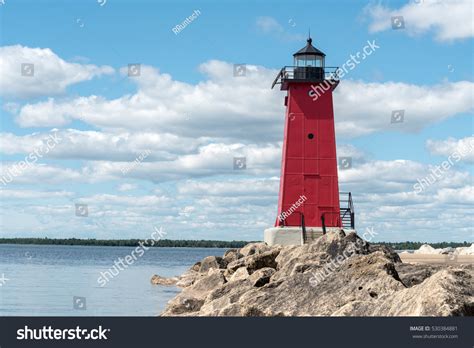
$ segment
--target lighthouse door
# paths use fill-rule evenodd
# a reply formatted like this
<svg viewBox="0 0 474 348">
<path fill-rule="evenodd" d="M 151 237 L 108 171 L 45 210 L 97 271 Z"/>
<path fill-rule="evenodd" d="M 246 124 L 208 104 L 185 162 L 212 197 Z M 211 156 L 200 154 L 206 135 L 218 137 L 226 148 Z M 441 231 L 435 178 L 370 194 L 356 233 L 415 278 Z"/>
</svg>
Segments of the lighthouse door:
<svg viewBox="0 0 474 348">
<path fill-rule="evenodd" d="M 306 198 L 304 205 L 304 209 L 305 221 L 306 225 L 311 227 L 320 225 L 320 221 L 319 217 L 320 215 L 318 206 L 319 194 L 320 177 L 317 175 L 304 175 L 304 194 Z"/>
</svg>

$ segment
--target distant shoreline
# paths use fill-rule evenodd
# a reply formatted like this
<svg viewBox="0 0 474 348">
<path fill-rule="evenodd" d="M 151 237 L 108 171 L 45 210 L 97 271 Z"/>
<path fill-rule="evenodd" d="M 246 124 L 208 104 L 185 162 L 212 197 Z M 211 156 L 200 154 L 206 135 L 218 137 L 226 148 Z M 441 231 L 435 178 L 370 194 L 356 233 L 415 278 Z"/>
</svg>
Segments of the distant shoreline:
<svg viewBox="0 0 474 348">
<path fill-rule="evenodd" d="M 145 243 L 145 246 L 152 247 L 151 245 L 146 243 L 146 240 L 142 239 L 110 240 L 86 239 L 69 238 L 65 239 L 37 238 L 0 238 L 0 245 L 5 244 L 28 245 L 67 245 L 72 246 L 76 245 L 81 246 L 112 246 L 135 247 L 140 245 L 140 243 Z M 153 247 L 185 247 L 206 248 L 241 248 L 249 243 L 253 243 L 255 241 L 227 241 L 205 240 L 174 240 L 163 239 L 155 241 Z"/>
<path fill-rule="evenodd" d="M 62 245 L 103 246 L 114 246 L 135 247 L 146 241 L 141 239 L 111 240 L 85 239 L 70 238 L 64 239 L 37 238 L 0 238 L 0 244 L 35 245 Z M 207 248 L 241 248 L 250 243 L 254 243 L 257 241 L 229 241 L 207 240 L 176 240 L 162 239 L 155 242 L 154 247 L 184 247 Z M 436 243 L 416 242 L 407 242 L 375 242 L 371 244 L 380 244 L 388 246 L 396 250 L 417 250 L 424 244 L 430 244 L 433 248 L 462 247 L 469 247 L 471 242 L 440 242 Z"/>
</svg>

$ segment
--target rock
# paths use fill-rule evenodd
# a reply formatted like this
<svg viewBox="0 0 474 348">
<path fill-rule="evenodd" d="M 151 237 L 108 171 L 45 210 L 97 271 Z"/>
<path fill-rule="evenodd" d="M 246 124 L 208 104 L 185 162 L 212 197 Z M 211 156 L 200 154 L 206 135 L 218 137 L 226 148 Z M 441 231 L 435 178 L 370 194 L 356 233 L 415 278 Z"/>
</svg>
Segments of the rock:
<svg viewBox="0 0 474 348">
<path fill-rule="evenodd" d="M 178 298 L 176 298 L 172 301 L 169 302 L 167 311 L 162 314 L 162 316 L 181 316 L 195 312 L 199 311 L 205 301 L 203 299 L 199 299 L 193 296 L 187 296 L 184 294 Z"/>
<path fill-rule="evenodd" d="M 260 254 L 270 250 L 272 248 L 266 244 L 266 243 L 261 242 L 263 243 L 251 243 L 240 249 L 239 251 L 242 256 L 248 256 L 256 254 Z"/>
<path fill-rule="evenodd" d="M 170 301 L 165 311 L 162 315 L 165 316 L 175 316 L 198 311 L 204 303 L 204 301 L 208 294 L 212 291 L 225 283 L 225 279 L 223 275 L 223 270 L 212 269 L 208 275 L 200 277 L 194 284 L 183 289 L 183 291 Z"/>
<path fill-rule="evenodd" d="M 202 307 L 197 315 L 204 316 L 216 316 L 220 315 L 229 316 L 241 316 L 241 307 L 238 303 L 241 296 L 252 288 L 249 281 L 243 279 L 226 283 L 212 291 L 207 297 Z"/>
<path fill-rule="evenodd" d="M 444 269 L 442 265 L 416 264 L 404 263 L 396 265 L 396 269 L 399 276 L 404 285 L 408 287 L 422 283 L 423 281 L 442 269 Z"/>
<path fill-rule="evenodd" d="M 225 268 L 226 264 L 227 264 L 222 257 L 210 256 L 208 256 L 202 260 L 200 264 L 199 271 L 201 273 L 206 273 L 212 268 L 217 269 L 221 268 Z"/>
<path fill-rule="evenodd" d="M 327 316 L 332 314 L 347 303 L 357 300 L 373 301 L 373 298 L 385 293 L 390 294 L 405 287 L 394 278 L 390 271 L 390 262 L 380 251 L 374 254 L 357 256 L 334 268 L 332 272 L 327 272 L 322 268 L 315 268 L 302 273 L 296 273 L 275 283 L 271 281 L 263 287 L 255 288 L 247 292 L 241 297 L 239 302 L 246 308 L 252 308 L 266 316 L 311 316 L 320 315 Z"/>
<path fill-rule="evenodd" d="M 190 271 L 194 271 L 198 272 L 199 271 L 201 266 L 201 262 L 199 261 L 200 262 L 196 262 L 190 269 Z"/>
<path fill-rule="evenodd" d="M 210 271 L 215 269 L 219 269 L 228 263 L 220 257 L 210 256 L 205 258 L 201 261 L 197 262 L 185 273 L 179 277 L 177 283 L 176 281 L 176 286 L 184 288 L 190 286 L 196 282 L 200 277 L 207 275 Z"/>
<path fill-rule="evenodd" d="M 186 287 L 191 286 L 201 275 L 199 272 L 195 271 L 192 268 L 185 273 L 181 276 L 180 276 L 178 281 L 176 282 L 176 286 L 183 288 Z"/>
<path fill-rule="evenodd" d="M 249 280 L 251 285 L 255 287 L 260 287 L 268 283 L 269 283 L 271 277 L 276 271 L 275 269 L 267 267 L 266 267 L 256 271 L 249 276 L 248 279 Z"/>
<path fill-rule="evenodd" d="M 277 264 L 275 260 L 278 255 L 280 251 L 279 247 L 271 250 L 249 256 L 247 258 L 245 264 L 250 274 L 262 268 L 276 268 Z"/>
<path fill-rule="evenodd" d="M 354 232 L 347 235 L 342 231 L 329 233 L 320 237 L 314 243 L 301 246 L 294 246 L 286 247 L 281 251 L 276 259 L 278 265 L 277 268 L 278 272 L 274 277 L 275 280 L 294 274 L 296 272 L 303 271 L 315 265 L 324 265 L 328 263 L 334 262 L 338 259 L 346 259 L 352 255 L 357 254 L 369 254 L 368 243 L 359 237 Z"/>
<path fill-rule="evenodd" d="M 227 264 L 240 258 L 244 256 L 239 252 L 239 249 L 230 249 L 226 251 L 223 257 L 223 259 Z"/>
<path fill-rule="evenodd" d="M 194 281 L 194 278 L 188 277 L 183 277 L 176 282 L 176 286 L 183 288 L 188 287 L 192 285 Z"/>
<path fill-rule="evenodd" d="M 310 244 L 299 246 L 276 246 L 270 247 L 263 243 L 252 243 L 239 250 L 233 250 L 226 253 L 220 263 L 218 258 L 203 261 L 200 270 L 203 264 L 211 265 L 207 273 L 188 271 L 186 277 L 194 279 L 192 284 L 188 286 L 170 302 L 162 315 L 167 316 L 409 316 L 413 315 L 434 316 L 474 315 L 473 284 L 474 266 L 455 267 L 442 264 L 436 266 L 403 264 L 393 250 L 387 247 L 371 245 L 353 233 L 346 234 L 340 231 L 327 233 Z"/>
<path fill-rule="evenodd" d="M 249 276 L 249 274 L 246 267 L 239 267 L 230 277 L 229 282 L 232 281 L 240 280 L 245 279 Z"/>
<path fill-rule="evenodd" d="M 396 263 L 400 263 L 402 262 L 399 255 L 392 249 L 385 245 L 381 245 L 375 244 L 369 246 L 369 252 L 381 251 L 390 258 L 392 262 Z"/>
<path fill-rule="evenodd" d="M 276 268 L 277 264 L 275 260 L 278 255 L 280 251 L 279 247 L 260 253 L 254 253 L 247 256 L 243 257 L 228 264 L 227 269 L 228 273 L 231 274 L 237 270 L 238 268 L 245 267 L 250 275 L 251 274 L 258 269 L 266 267 Z"/>
<path fill-rule="evenodd" d="M 472 284 L 472 276 L 464 271 L 460 270 L 445 269 L 437 272 L 420 284 L 395 293 L 389 298 L 379 299 L 377 307 L 371 309 L 369 313 L 374 316 L 433 316 L 437 317 L 446 316 L 470 316 L 474 315 L 474 294 Z M 364 310 L 353 313 L 352 315 L 357 315 Z"/>
<path fill-rule="evenodd" d="M 177 277 L 168 278 L 162 277 L 158 275 L 154 275 L 151 279 L 151 283 L 155 285 L 165 285 L 167 286 L 174 285 L 178 282 L 179 278 Z"/>
</svg>

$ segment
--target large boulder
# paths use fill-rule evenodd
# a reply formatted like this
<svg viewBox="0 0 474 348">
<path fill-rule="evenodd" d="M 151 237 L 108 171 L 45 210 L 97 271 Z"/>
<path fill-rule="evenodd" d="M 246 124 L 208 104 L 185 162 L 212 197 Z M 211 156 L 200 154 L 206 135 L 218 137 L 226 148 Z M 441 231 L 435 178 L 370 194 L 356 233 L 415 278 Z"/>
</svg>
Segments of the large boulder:
<svg viewBox="0 0 474 348">
<path fill-rule="evenodd" d="M 277 271 L 274 269 L 269 267 L 265 267 L 257 270 L 248 277 L 248 279 L 250 283 L 253 287 L 261 287 L 270 282 L 271 276 Z"/>
<path fill-rule="evenodd" d="M 400 263 L 402 262 L 400 256 L 391 248 L 385 245 L 375 244 L 371 244 L 373 245 L 369 245 L 369 252 L 382 251 L 386 256 L 390 258 L 392 262 L 396 263 Z"/>
<path fill-rule="evenodd" d="M 184 290 L 168 303 L 168 307 L 162 315 L 175 316 L 199 311 L 209 293 L 225 283 L 225 279 L 222 270 L 213 269 L 205 276 L 203 276 L 196 280 L 194 284 L 183 289 Z"/>
<path fill-rule="evenodd" d="M 280 247 L 276 247 L 267 251 L 259 253 L 254 253 L 236 260 L 227 265 L 227 272 L 231 274 L 238 269 L 242 267 L 246 268 L 249 274 L 251 274 L 255 271 L 261 268 L 266 267 L 276 268 L 277 264 L 276 259 L 280 251 Z"/>
<path fill-rule="evenodd" d="M 216 269 L 223 268 L 227 265 L 227 262 L 221 257 L 211 256 L 209 256 L 205 258 L 200 262 L 199 272 L 202 273 L 206 273 L 212 268 Z"/>
<path fill-rule="evenodd" d="M 256 254 L 260 254 L 270 250 L 272 248 L 265 243 L 261 242 L 259 243 L 251 243 L 245 246 L 239 250 L 239 252 L 243 257 L 248 256 Z"/>
<path fill-rule="evenodd" d="M 235 281 L 240 280 L 247 279 L 249 275 L 248 271 L 246 267 L 240 267 L 232 274 L 230 276 L 228 281 Z"/>
<path fill-rule="evenodd" d="M 223 260 L 228 264 L 244 256 L 240 253 L 239 249 L 230 249 L 226 251 L 223 256 Z"/>
<path fill-rule="evenodd" d="M 395 266 L 399 276 L 404 285 L 408 287 L 422 283 L 426 279 L 430 277 L 435 273 L 443 269 L 444 265 L 416 264 L 406 263 L 402 263 Z"/>
<path fill-rule="evenodd" d="M 378 316 L 434 316 L 438 317 L 445 316 L 470 316 L 474 315 L 474 294 L 472 285 L 472 276 L 461 270 L 443 269 L 430 277 L 418 285 L 395 292 L 389 296 L 381 296 L 372 304 L 366 301 L 347 305 L 333 315 L 344 315 L 359 316 L 363 315 Z"/>
<path fill-rule="evenodd" d="M 399 316 L 422 315 L 427 316 L 472 315 L 474 310 L 473 291 L 473 267 L 450 267 L 443 265 L 429 267 L 425 265 L 404 265 L 397 254 L 387 247 L 370 245 L 354 233 L 328 232 L 311 244 L 300 246 L 269 246 L 263 243 L 252 243 L 241 249 L 229 251 L 221 258 L 206 258 L 202 260 L 198 270 L 190 269 L 181 279 L 188 279 L 187 287 L 170 302 L 162 315 L 167 316 L 386 316 Z"/>
</svg>

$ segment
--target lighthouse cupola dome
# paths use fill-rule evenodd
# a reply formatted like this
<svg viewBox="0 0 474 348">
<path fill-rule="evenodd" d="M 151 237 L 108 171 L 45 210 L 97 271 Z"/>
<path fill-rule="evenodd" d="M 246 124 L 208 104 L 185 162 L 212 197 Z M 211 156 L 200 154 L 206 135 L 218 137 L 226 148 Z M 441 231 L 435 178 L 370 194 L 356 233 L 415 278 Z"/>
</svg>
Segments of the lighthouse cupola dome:
<svg viewBox="0 0 474 348">
<path fill-rule="evenodd" d="M 298 51 L 294 55 L 293 53 L 294 59 L 294 65 L 297 67 L 313 67 L 324 68 L 325 54 L 313 46 L 311 36 L 307 40 L 307 45 Z"/>
</svg>

